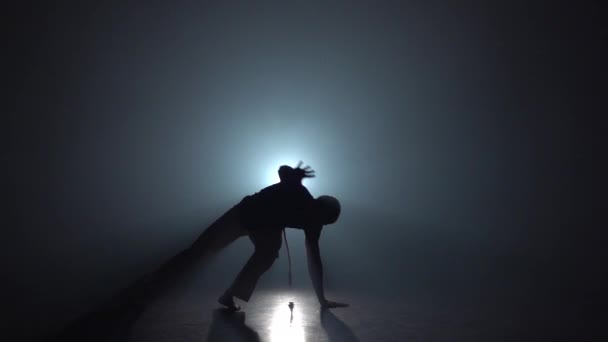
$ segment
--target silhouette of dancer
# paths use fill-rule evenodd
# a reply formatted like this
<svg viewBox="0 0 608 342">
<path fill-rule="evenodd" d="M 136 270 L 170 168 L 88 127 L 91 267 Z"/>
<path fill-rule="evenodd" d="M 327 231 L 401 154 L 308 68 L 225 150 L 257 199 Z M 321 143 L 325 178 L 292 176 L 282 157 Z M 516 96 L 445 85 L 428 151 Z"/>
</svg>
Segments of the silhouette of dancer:
<svg viewBox="0 0 608 342">
<path fill-rule="evenodd" d="M 269 269 L 278 255 L 282 242 L 281 234 L 286 227 L 304 229 L 309 273 L 319 302 L 323 308 L 343 307 L 348 305 L 330 301 L 325 298 L 323 283 L 323 269 L 319 247 L 319 240 L 323 226 L 336 222 L 340 213 L 340 203 L 336 198 L 329 196 L 320 196 L 315 199 L 302 184 L 302 179 L 314 177 L 314 172 L 309 166 L 301 168 L 302 162 L 295 168 L 284 165 L 278 169 L 280 182 L 267 187 L 252 195 L 247 196 L 204 231 L 191 247 L 180 254 L 172 263 L 179 263 L 183 260 L 190 260 L 213 255 L 240 237 L 247 235 L 254 245 L 254 252 L 237 276 L 231 286 L 219 297 L 218 302 L 234 311 L 241 309 L 234 301 L 234 297 L 248 302 L 261 275 Z"/>
</svg>

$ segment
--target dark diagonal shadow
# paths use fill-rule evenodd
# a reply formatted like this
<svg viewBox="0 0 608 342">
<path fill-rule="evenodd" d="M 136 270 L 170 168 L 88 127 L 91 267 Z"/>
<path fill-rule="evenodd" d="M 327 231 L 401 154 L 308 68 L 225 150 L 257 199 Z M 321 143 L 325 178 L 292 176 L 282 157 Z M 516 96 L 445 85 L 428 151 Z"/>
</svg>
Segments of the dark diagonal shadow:
<svg viewBox="0 0 608 342">
<path fill-rule="evenodd" d="M 238 236 L 231 236 L 229 240 L 222 239 L 221 233 L 225 227 L 233 223 L 236 211 L 232 208 L 203 231 L 192 245 L 174 256 L 168 260 L 153 272 L 142 275 L 127 287 L 119 291 L 110 299 L 98 307 L 74 320 L 55 336 L 50 337 L 48 341 L 59 342 L 83 341 L 102 342 L 110 341 L 114 342 L 127 341 L 134 324 L 146 309 L 148 304 L 164 294 L 167 290 L 180 283 L 188 274 L 202 265 L 206 265 L 227 243 L 232 241 Z"/>
<path fill-rule="evenodd" d="M 212 316 L 212 321 L 209 327 L 206 342 L 260 342 L 261 340 L 257 332 L 245 324 L 245 312 L 230 312 L 225 309 L 214 309 Z"/>
<path fill-rule="evenodd" d="M 326 309 L 322 309 L 320 312 L 322 326 L 331 342 L 358 342 L 359 340 L 354 334 L 350 328 L 341 320 L 334 315 L 330 310 Z"/>
</svg>

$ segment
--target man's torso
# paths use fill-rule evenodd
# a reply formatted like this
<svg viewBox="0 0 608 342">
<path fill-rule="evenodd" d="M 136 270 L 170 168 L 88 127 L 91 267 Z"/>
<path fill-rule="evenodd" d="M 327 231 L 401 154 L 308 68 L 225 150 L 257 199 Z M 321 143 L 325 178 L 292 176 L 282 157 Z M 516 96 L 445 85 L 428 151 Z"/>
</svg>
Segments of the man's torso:
<svg viewBox="0 0 608 342">
<path fill-rule="evenodd" d="M 288 227 L 303 229 L 311 223 L 314 199 L 307 189 L 301 184 L 278 183 L 265 188 L 257 193 L 245 197 L 239 205 L 241 222 L 247 230 L 253 230 L 268 229 L 273 230 Z"/>
</svg>

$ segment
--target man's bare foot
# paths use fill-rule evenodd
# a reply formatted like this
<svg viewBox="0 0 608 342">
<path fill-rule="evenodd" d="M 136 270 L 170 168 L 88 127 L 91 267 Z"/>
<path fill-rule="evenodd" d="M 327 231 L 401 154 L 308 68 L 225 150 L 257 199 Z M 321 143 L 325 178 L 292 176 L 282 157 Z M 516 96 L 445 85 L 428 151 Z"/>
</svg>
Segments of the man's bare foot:
<svg viewBox="0 0 608 342">
<path fill-rule="evenodd" d="M 218 300 L 219 303 L 223 305 L 230 311 L 238 311 L 240 310 L 240 306 L 235 303 L 233 297 L 230 295 L 222 295 Z"/>
</svg>

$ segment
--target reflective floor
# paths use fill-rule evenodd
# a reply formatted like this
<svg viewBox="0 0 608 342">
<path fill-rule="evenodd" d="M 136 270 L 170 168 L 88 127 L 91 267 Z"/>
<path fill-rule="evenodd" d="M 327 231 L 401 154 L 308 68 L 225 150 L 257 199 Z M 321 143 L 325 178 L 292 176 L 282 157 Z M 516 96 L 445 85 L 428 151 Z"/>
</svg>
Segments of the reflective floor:
<svg viewBox="0 0 608 342">
<path fill-rule="evenodd" d="M 213 297 L 192 293 L 186 296 L 178 295 L 164 298 L 149 306 L 136 323 L 131 332 L 130 341 L 267 341 L 271 342 L 286 341 L 300 342 L 311 341 L 359 341 L 353 330 L 357 321 L 351 319 L 356 308 L 347 308 L 327 310 L 321 310 L 312 292 L 274 289 L 258 291 L 249 303 L 244 303 L 242 311 L 234 313 L 227 312 L 217 305 Z M 294 302 L 293 309 L 289 308 L 289 302 Z M 349 320 L 349 324 L 345 323 L 344 319 Z"/>
<path fill-rule="evenodd" d="M 279 289 L 262 289 L 257 291 L 249 303 L 245 303 L 242 312 L 226 313 L 215 302 L 215 297 L 199 291 L 189 290 L 163 297 L 147 307 L 130 331 L 129 341 L 263 341 L 268 342 L 291 341 L 297 342 L 314 341 L 489 341 L 557 340 L 567 337 L 567 325 L 529 312 L 524 317 L 520 314 L 511 314 L 506 308 L 489 305 L 484 309 L 478 305 L 450 304 L 428 299 L 399 297 L 388 301 L 375 296 L 358 293 L 327 296 L 333 299 L 350 303 L 351 307 L 321 311 L 312 291 L 298 291 Z M 287 304 L 294 301 L 293 313 Z"/>
<path fill-rule="evenodd" d="M 232 271 L 240 266 L 219 263 L 215 269 L 212 263 L 176 281 L 152 297 L 129 291 L 114 304 L 85 316 L 67 329 L 56 341 L 120 342 L 159 341 L 165 342 L 246 341 L 280 342 L 287 341 L 300 342 L 321 341 L 343 342 L 364 341 L 584 341 L 608 340 L 585 337 L 595 335 L 598 329 L 605 334 L 605 318 L 564 305 L 559 296 L 542 296 L 544 291 L 517 290 L 498 288 L 491 291 L 483 287 L 459 289 L 447 282 L 440 287 L 421 286 L 404 288 L 391 284 L 381 284 L 374 290 L 353 286 L 356 290 L 327 291 L 327 297 L 333 301 L 349 303 L 351 307 L 321 310 L 312 289 L 292 289 L 276 287 L 277 282 L 260 282 L 249 304 L 237 301 L 242 307 L 242 312 L 228 313 L 215 301 L 230 281 Z M 294 303 L 292 311 L 289 305 L 290 301 Z"/>
</svg>

